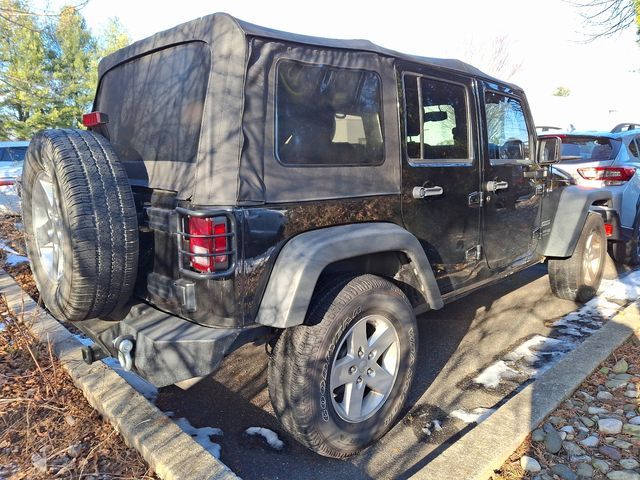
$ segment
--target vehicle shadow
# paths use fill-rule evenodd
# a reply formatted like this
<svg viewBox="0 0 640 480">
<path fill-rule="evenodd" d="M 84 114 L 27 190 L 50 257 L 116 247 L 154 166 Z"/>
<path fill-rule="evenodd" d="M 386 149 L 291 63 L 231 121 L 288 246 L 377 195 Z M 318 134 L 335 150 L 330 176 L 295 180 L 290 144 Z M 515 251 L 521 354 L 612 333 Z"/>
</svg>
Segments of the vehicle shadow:
<svg viewBox="0 0 640 480">
<path fill-rule="evenodd" d="M 222 461 L 242 478 L 325 478 L 329 475 L 346 475 L 350 478 L 399 478 L 416 471 L 468 429 L 464 424 L 450 424 L 437 435 L 426 437 L 422 431 L 423 416 L 444 418 L 452 405 L 456 405 L 466 393 L 460 379 L 478 363 L 479 342 L 492 338 L 494 328 L 506 329 L 503 335 L 517 337 L 518 322 L 513 322 L 514 332 L 509 332 L 509 325 L 485 325 L 484 319 L 494 313 L 518 318 L 526 307 L 530 316 L 539 295 L 529 303 L 505 306 L 499 302 L 506 295 L 522 291 L 525 296 L 531 282 L 545 283 L 546 267 L 538 266 L 515 275 L 503 282 L 468 296 L 440 310 L 421 315 L 418 320 L 420 345 L 417 372 L 406 406 L 398 421 L 387 435 L 360 454 L 344 460 L 328 459 L 315 454 L 299 444 L 281 427 L 272 410 L 267 389 L 267 371 L 268 360 L 264 344 L 250 344 L 244 346 L 225 359 L 218 371 L 185 391 L 174 386 L 160 389 L 157 406 L 164 411 L 172 411 L 174 418 L 186 417 L 194 427 L 213 426 L 225 431 L 222 439 L 213 439 L 222 445 Z M 265 427 L 275 431 L 285 443 L 283 451 L 274 451 L 259 438 L 246 436 L 243 431 L 252 426 Z M 500 354 L 489 341 L 485 344 L 489 357 Z M 486 399 L 492 405 L 496 399 Z"/>
</svg>

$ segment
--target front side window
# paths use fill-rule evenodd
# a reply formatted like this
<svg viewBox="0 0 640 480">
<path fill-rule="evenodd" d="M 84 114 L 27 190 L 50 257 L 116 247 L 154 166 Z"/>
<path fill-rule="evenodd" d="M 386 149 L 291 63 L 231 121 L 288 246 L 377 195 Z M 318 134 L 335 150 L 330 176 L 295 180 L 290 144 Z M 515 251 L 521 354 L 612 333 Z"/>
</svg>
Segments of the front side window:
<svg viewBox="0 0 640 480">
<path fill-rule="evenodd" d="M 276 132 L 276 154 L 281 163 L 288 166 L 321 166 L 380 165 L 384 160 L 384 146 L 382 130 L 381 78 L 374 72 L 348 69 L 323 65 L 312 65 L 288 60 L 279 62 L 277 70 Z"/>
<path fill-rule="evenodd" d="M 517 99 L 493 92 L 487 92 L 485 98 L 486 121 L 487 125 L 489 148 L 489 156 L 491 165 L 522 164 L 531 164 L 529 142 L 530 137 L 522 105 Z"/>
<path fill-rule="evenodd" d="M 407 74 L 404 78 L 406 117 L 406 130 L 407 154 L 410 159 L 421 160 L 461 160 L 466 161 L 471 158 L 469 143 L 469 127 L 466 88 L 462 85 Z"/>
</svg>

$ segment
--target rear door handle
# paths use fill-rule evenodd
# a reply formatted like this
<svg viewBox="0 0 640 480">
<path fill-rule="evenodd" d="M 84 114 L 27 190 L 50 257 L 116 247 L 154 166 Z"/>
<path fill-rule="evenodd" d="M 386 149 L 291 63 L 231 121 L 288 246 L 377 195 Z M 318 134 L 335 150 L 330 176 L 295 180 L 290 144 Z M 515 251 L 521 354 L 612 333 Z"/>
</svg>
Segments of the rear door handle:
<svg viewBox="0 0 640 480">
<path fill-rule="evenodd" d="M 413 188 L 412 194 L 413 198 L 418 199 L 422 199 L 426 197 L 433 196 L 438 196 L 443 194 L 443 190 L 441 186 L 427 187 L 419 187 L 417 186 Z"/>
<path fill-rule="evenodd" d="M 508 188 L 509 186 L 508 182 L 504 181 L 487 181 L 486 183 L 486 187 L 485 187 L 487 191 L 495 193 L 499 190 L 503 190 Z"/>
</svg>

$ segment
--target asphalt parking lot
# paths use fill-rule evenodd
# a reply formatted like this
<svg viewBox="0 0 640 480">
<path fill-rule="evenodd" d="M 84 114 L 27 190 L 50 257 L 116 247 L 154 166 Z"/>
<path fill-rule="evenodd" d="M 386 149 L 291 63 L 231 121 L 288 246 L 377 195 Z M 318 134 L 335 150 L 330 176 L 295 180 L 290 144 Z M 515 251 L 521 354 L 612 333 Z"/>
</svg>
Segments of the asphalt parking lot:
<svg viewBox="0 0 640 480">
<path fill-rule="evenodd" d="M 499 384 L 496 388 L 483 387 L 473 379 L 505 354 L 536 335 L 558 336 L 557 328 L 551 323 L 580 308 L 575 303 L 557 299 L 550 292 L 545 265 L 539 265 L 448 305 L 443 310 L 426 313 L 419 318 L 420 349 L 417 375 L 405 410 L 400 420 L 384 438 L 360 454 L 345 460 L 323 458 L 307 450 L 286 434 L 273 414 L 266 386 L 266 369 L 268 360 L 264 345 L 247 345 L 228 357 L 216 373 L 186 391 L 173 387 L 161 389 L 156 403 L 162 410 L 174 412 L 174 417 L 186 417 L 194 427 L 208 426 L 221 428 L 225 436 L 213 439 L 222 445 L 221 460 L 244 479 L 309 478 L 339 478 L 368 479 L 405 478 L 416 472 L 474 425 L 459 419 L 479 408 L 491 408 L 498 404 L 521 384 L 517 378 Z M 253 425 L 275 430 L 286 444 L 282 451 L 274 451 L 259 438 L 243 435 L 244 430 Z M 434 428 L 433 420 L 437 420 L 438 428 Z"/>
</svg>

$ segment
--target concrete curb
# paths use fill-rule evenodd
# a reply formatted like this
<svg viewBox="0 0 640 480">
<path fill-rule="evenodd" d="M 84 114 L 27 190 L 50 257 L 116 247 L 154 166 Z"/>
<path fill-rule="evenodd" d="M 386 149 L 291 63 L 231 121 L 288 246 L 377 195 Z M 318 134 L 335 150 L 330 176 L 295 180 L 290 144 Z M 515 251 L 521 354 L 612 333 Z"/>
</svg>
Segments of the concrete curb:
<svg viewBox="0 0 640 480">
<path fill-rule="evenodd" d="M 99 361 L 89 366 L 82 361 L 81 345 L 66 328 L 35 303 L 5 271 L 0 268 L 0 293 L 4 295 L 9 309 L 28 326 L 38 340 L 51 343 L 52 349 L 74 382 L 83 392 L 89 403 L 111 423 L 122 436 L 128 445 L 137 449 L 159 477 L 169 480 L 230 480 L 239 478 L 226 466 L 210 454 L 157 408 L 129 385 L 123 378 Z"/>
<path fill-rule="evenodd" d="M 429 479 L 441 479 L 446 471 L 446 478 L 453 478 L 471 480 L 486 480 L 511 456 L 531 431 L 537 427 L 540 423 L 577 389 L 582 382 L 620 345 L 630 337 L 640 326 L 640 310 L 637 303 L 632 303 L 583 342 L 574 350 L 565 355 L 559 362 L 503 405 L 486 420 L 474 428 L 415 474 L 412 478 Z"/>
</svg>

